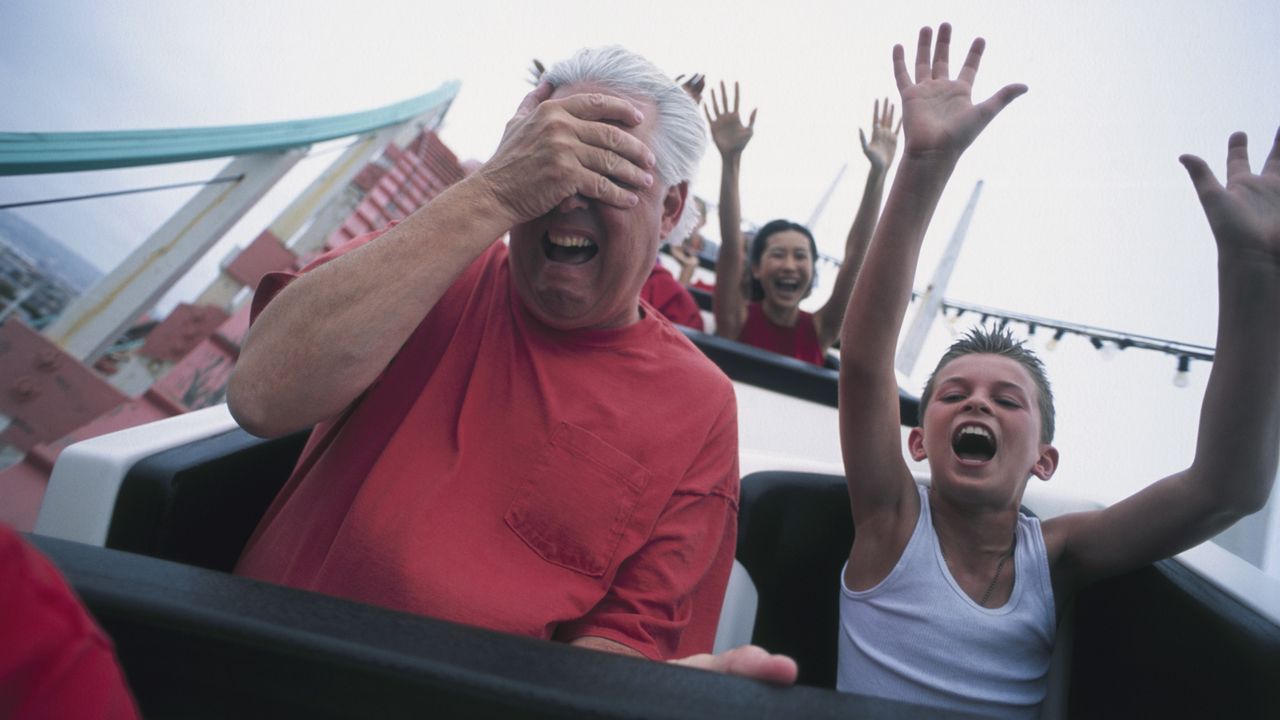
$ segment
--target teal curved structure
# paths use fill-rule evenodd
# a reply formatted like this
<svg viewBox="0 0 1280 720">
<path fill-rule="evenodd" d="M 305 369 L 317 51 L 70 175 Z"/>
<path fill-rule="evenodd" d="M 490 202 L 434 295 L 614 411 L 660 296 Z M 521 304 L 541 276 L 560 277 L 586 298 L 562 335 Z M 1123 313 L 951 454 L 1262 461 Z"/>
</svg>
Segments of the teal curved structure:
<svg viewBox="0 0 1280 720">
<path fill-rule="evenodd" d="M 461 83 L 455 79 L 423 95 L 377 109 L 330 117 L 273 123 L 194 128 L 92 132 L 41 133 L 37 132 L 0 132 L 0 176 L 56 173 L 161 164 L 288 150 L 338 138 L 363 134 L 425 115 L 441 118 L 457 93 Z"/>
</svg>

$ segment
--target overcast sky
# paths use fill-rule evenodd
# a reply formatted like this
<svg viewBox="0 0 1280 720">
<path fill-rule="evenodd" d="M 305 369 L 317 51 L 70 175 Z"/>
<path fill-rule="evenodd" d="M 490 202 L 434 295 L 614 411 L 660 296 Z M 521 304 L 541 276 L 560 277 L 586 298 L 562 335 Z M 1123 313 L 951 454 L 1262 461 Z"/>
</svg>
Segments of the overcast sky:
<svg viewBox="0 0 1280 720">
<path fill-rule="evenodd" d="M 1171 1 L 1042 3 L 818 2 L 503 2 L 90 2 L 59 0 L 8 0 L 0 5 L 0 131 L 61 131 L 181 127 L 290 120 L 365 110 L 419 95 L 452 78 L 463 83 L 441 135 L 460 157 L 486 159 L 523 93 L 530 58 L 555 61 L 580 46 L 620 43 L 648 56 L 671 74 L 694 72 L 742 82 L 744 107 L 759 107 L 756 135 L 743 160 L 743 215 L 759 223 L 781 216 L 805 221 L 843 164 L 849 167 L 814 231 L 824 252 L 838 255 L 868 170 L 856 134 L 867 126 L 874 97 L 895 96 L 889 51 L 896 41 L 910 46 L 920 25 L 950 19 L 960 46 L 979 33 L 989 40 L 975 94 L 984 98 L 1006 82 L 1025 82 L 1031 91 L 1002 114 L 967 153 L 937 213 L 923 252 L 918 287 L 924 287 L 976 180 L 986 184 L 947 295 L 954 300 L 1212 346 L 1216 316 L 1214 249 L 1189 182 L 1176 159 L 1181 152 L 1200 153 L 1221 173 L 1228 133 L 1248 131 L 1256 168 L 1280 122 L 1280 3 Z M 1195 363 L 1190 387 L 1174 388 L 1175 358 L 1132 349 L 1106 360 L 1083 339 L 1070 337 L 1045 357 L 1059 398 L 1060 483 L 1108 501 L 1190 462 L 1207 364 Z M 147 196 L 33 208 L 22 215 L 61 237 L 105 268 L 120 260 L 191 193 L 174 191 Z M 213 176 L 221 161 L 179 167 L 0 179 L 0 203 Z M 325 161 L 309 160 L 228 237 L 225 243 L 246 245 Z M 951 336 L 940 322 L 911 381 L 916 387 Z M 720 165 L 712 147 L 694 190 L 715 199 Z M 185 286 L 196 291 L 227 250 L 224 245 Z"/>
</svg>

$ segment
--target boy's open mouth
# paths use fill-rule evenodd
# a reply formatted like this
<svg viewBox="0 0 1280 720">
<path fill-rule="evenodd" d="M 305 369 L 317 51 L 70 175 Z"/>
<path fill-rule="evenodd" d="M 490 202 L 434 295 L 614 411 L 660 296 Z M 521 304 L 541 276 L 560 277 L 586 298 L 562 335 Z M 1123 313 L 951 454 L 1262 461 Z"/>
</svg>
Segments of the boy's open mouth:
<svg viewBox="0 0 1280 720">
<path fill-rule="evenodd" d="M 952 440 L 953 449 L 957 456 L 962 460 L 983 462 L 991 460 L 996 453 L 997 447 L 996 441 L 990 431 L 979 425 L 962 425 L 954 434 Z"/>
<path fill-rule="evenodd" d="M 543 238 L 542 243 L 545 256 L 550 261 L 574 265 L 583 264 L 590 261 L 598 252 L 599 248 L 592 240 L 580 235 L 556 234 L 546 233 Z"/>
</svg>

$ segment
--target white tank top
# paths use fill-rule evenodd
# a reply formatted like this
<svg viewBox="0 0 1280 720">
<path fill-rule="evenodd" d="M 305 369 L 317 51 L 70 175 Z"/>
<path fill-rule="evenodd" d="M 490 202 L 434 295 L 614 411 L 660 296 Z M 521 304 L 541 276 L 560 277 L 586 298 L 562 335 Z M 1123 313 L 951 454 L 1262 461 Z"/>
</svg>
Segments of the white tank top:
<svg viewBox="0 0 1280 720">
<path fill-rule="evenodd" d="M 1005 717 L 1035 717 L 1047 690 L 1047 677 L 1056 629 L 1055 611 L 1046 551 L 1038 519 L 1020 514 L 1016 531 L 1015 582 L 1011 597 L 1003 607 L 988 609 L 977 604 L 960 587 L 946 566 L 931 519 L 927 488 L 919 487 L 921 506 L 917 525 L 897 564 L 883 581 L 866 591 L 851 591 L 841 578 L 838 690 L 960 711 Z"/>
</svg>

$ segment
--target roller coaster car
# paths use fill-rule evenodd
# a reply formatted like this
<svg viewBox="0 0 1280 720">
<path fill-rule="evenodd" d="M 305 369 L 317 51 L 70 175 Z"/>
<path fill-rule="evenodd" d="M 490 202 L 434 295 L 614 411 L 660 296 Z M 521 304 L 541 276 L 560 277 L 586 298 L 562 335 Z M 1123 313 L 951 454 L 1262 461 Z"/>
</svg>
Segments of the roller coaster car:
<svg viewBox="0 0 1280 720">
<path fill-rule="evenodd" d="M 55 560 L 115 642 L 127 675 L 146 717 L 226 717 L 236 713 L 278 717 L 400 717 L 433 712 L 445 717 L 571 717 L 640 718 L 735 717 L 893 718 L 948 717 L 936 710 L 834 692 L 839 571 L 854 535 L 844 481 L 839 475 L 788 471 L 751 473 L 742 480 L 737 560 L 718 635 L 717 648 L 751 641 L 799 660 L 801 686 L 786 688 L 481 630 L 228 575 L 262 513 L 291 471 L 306 434 L 262 441 L 237 428 L 223 406 L 85 441 L 65 449 L 54 470 L 32 541 Z M 1059 633 L 1059 650 L 1043 717 L 1280 717 L 1280 585 L 1225 552 L 1208 544 L 1176 558 L 1097 584 L 1080 594 Z M 835 380 L 832 372 L 810 367 L 792 389 L 772 388 L 798 402 L 835 404 L 815 388 Z M 734 362 L 765 362 L 750 354 L 733 361 L 733 346 L 713 338 L 710 354 L 736 383 L 765 384 L 763 366 L 754 382 Z M 904 396 L 904 418 L 912 417 L 914 400 Z M 1240 600 L 1239 583 L 1253 584 Z"/>
</svg>

